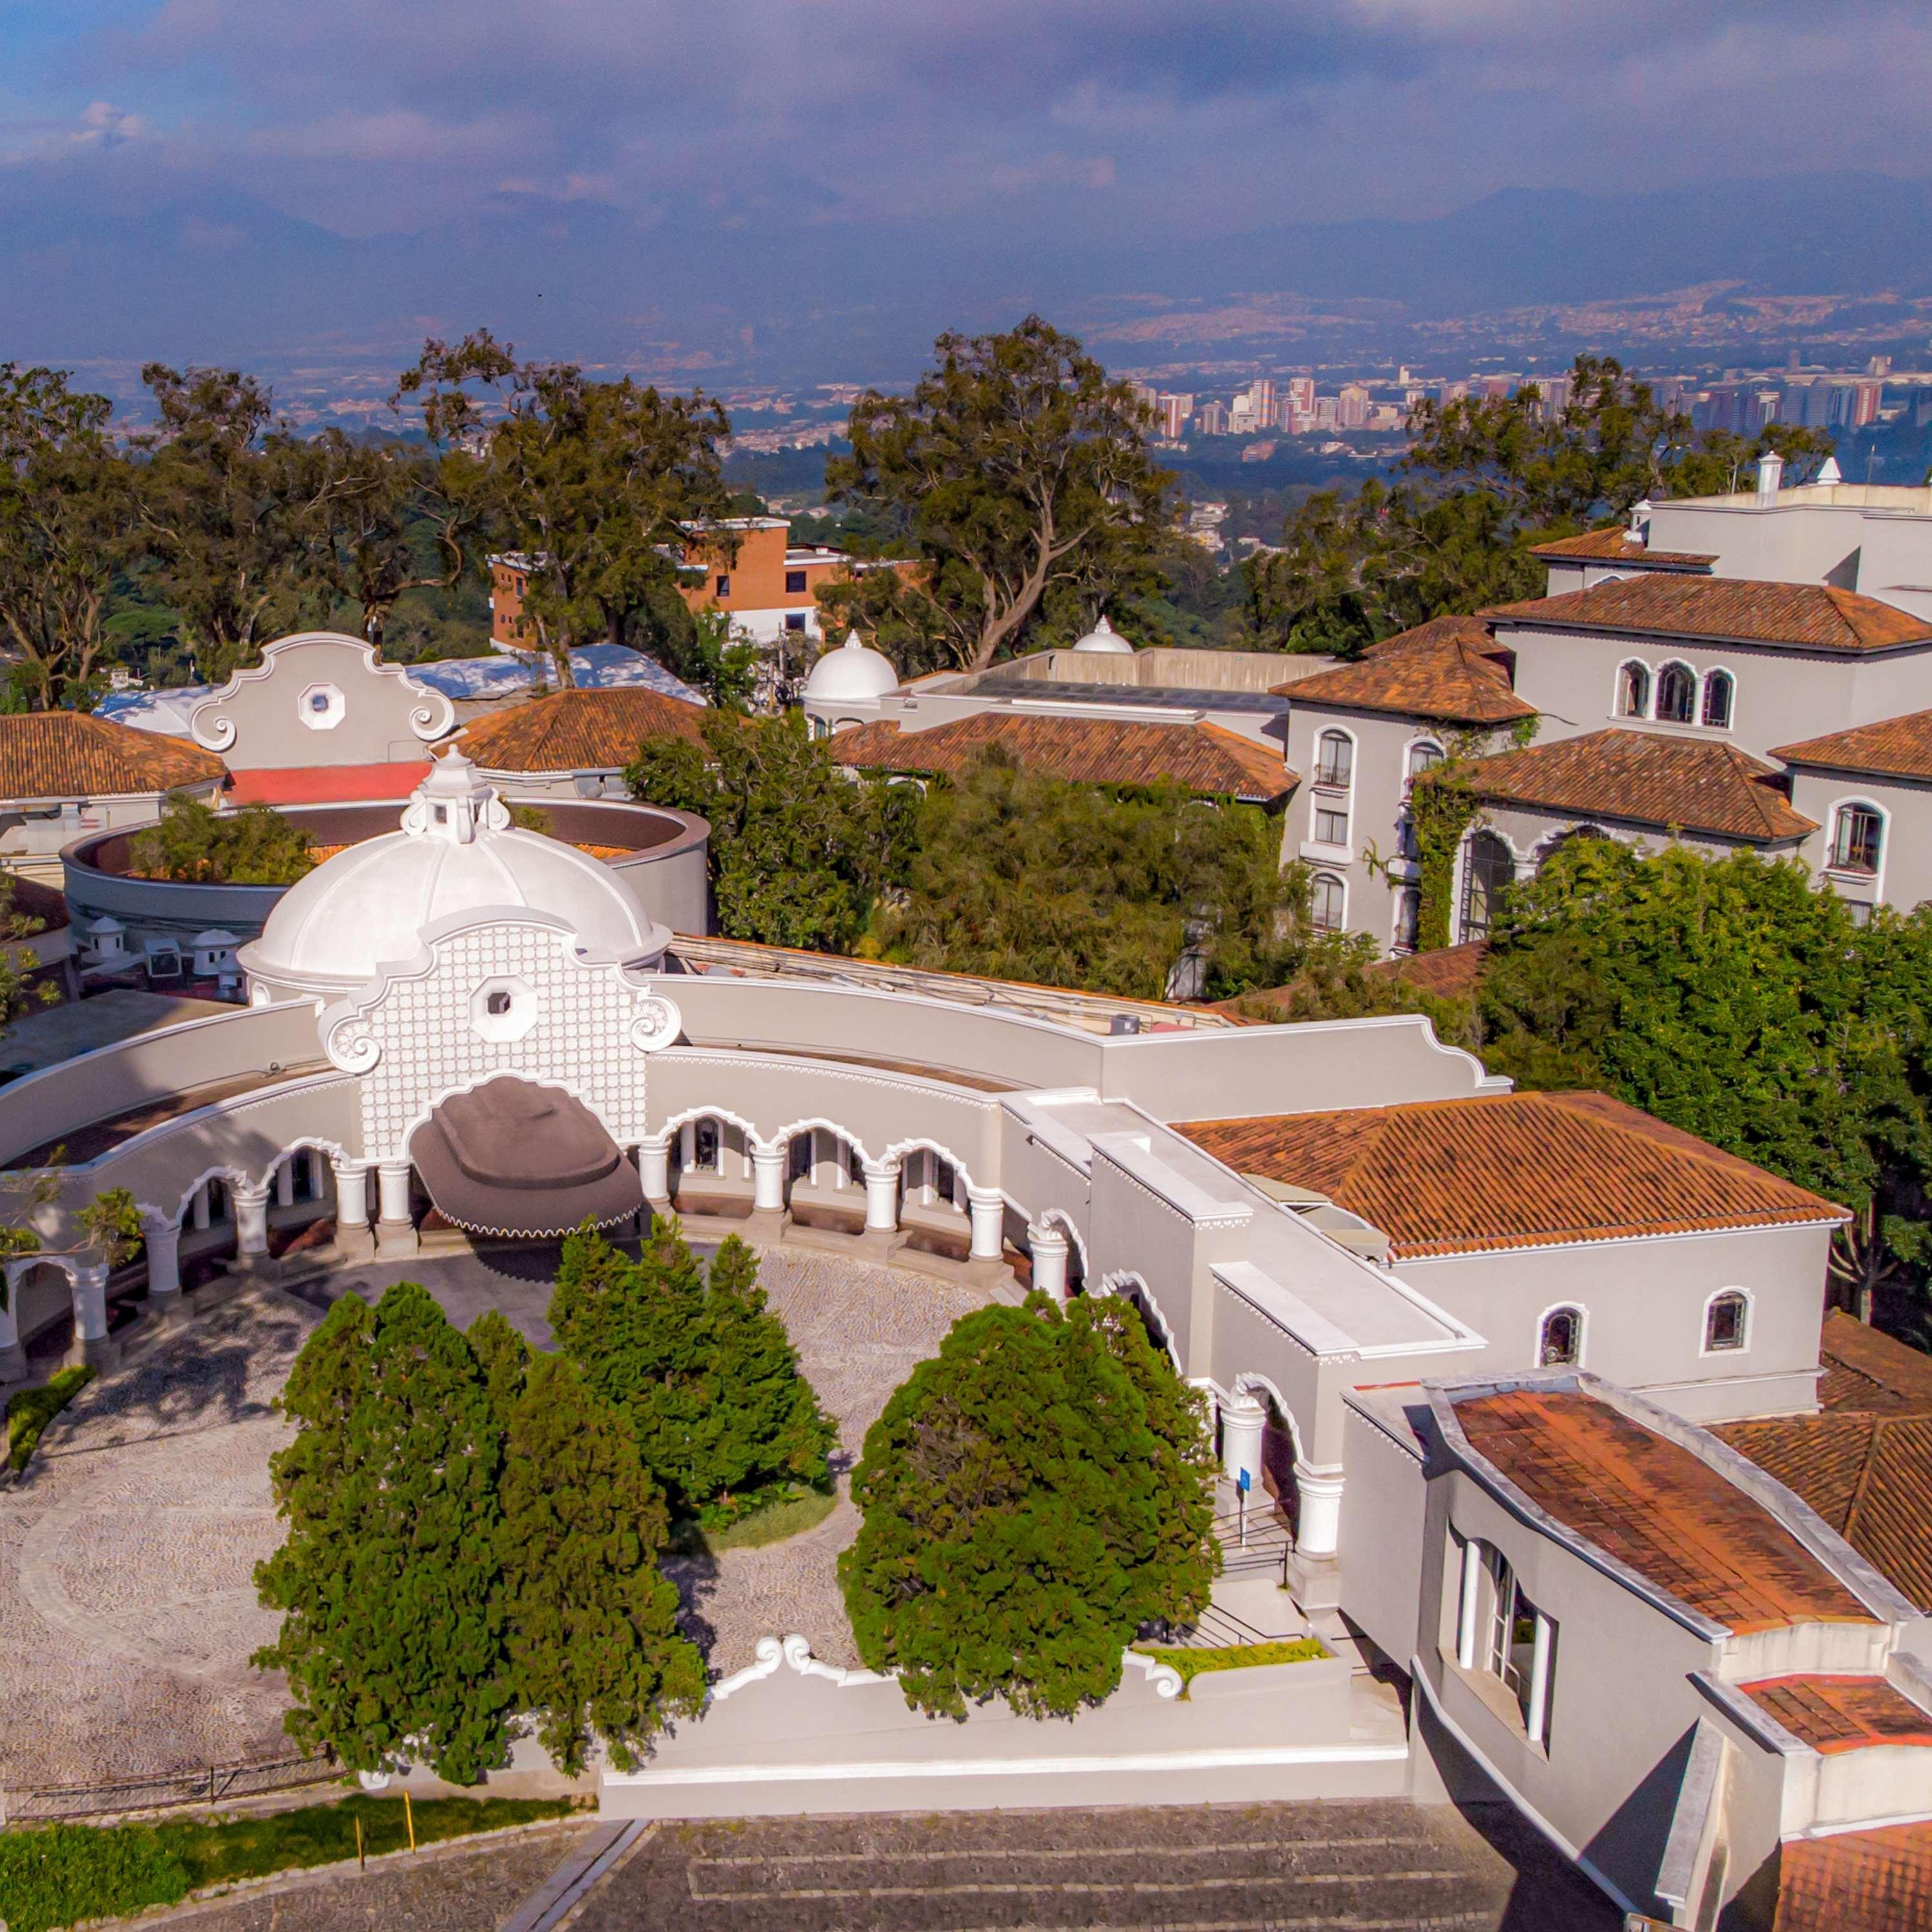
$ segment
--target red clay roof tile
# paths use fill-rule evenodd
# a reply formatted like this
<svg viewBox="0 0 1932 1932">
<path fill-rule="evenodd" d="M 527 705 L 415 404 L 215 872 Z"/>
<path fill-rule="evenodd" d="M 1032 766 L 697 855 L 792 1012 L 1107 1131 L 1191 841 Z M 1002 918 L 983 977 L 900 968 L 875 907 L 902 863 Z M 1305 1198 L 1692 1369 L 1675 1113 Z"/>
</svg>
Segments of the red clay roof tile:
<svg viewBox="0 0 1932 1932">
<path fill-rule="evenodd" d="M 194 743 L 83 713 L 52 712 L 0 716 L 0 799 L 14 800 L 66 800 L 154 794 L 224 780 L 227 769 L 220 758 Z"/>
<path fill-rule="evenodd" d="M 1497 625 L 1770 644 L 1854 654 L 1932 641 L 1932 623 L 1871 597 L 1832 586 L 1656 574 L 1604 581 L 1582 590 L 1497 607 L 1482 614 Z"/>
<path fill-rule="evenodd" d="M 1738 1689 L 1793 1737 L 1823 1754 L 1831 1754 L 1883 1744 L 1932 1747 L 1932 1715 L 1880 1676 L 1795 1674 L 1740 1684 Z"/>
<path fill-rule="evenodd" d="M 1535 545 L 1531 554 L 1538 558 L 1610 562 L 1640 568 L 1707 572 L 1717 560 L 1715 554 L 1660 551 L 1632 539 L 1627 526 L 1618 526 Z"/>
<path fill-rule="evenodd" d="M 471 724 L 460 734 L 460 748 L 484 771 L 556 773 L 620 769 L 634 760 L 644 740 L 653 736 L 672 736 L 698 742 L 706 708 L 641 688 L 619 688 L 560 691 Z"/>
<path fill-rule="evenodd" d="M 1772 754 L 1790 764 L 1818 766 L 1868 775 L 1932 779 L 1932 710 L 1889 718 L 1774 748 Z"/>
<path fill-rule="evenodd" d="M 1932 1824 L 1916 1823 L 1785 1842 L 1780 1849 L 1780 1882 L 1774 1932 L 1922 1932 L 1932 1919 Z"/>
<path fill-rule="evenodd" d="M 1514 693 L 1507 666 L 1508 651 L 1498 646 L 1484 622 L 1473 617 L 1450 616 L 1435 619 L 1373 646 L 1361 660 L 1275 687 L 1276 694 L 1288 696 L 1292 704 L 1310 703 L 1468 725 L 1505 724 L 1535 716 L 1534 709 Z"/>
</svg>

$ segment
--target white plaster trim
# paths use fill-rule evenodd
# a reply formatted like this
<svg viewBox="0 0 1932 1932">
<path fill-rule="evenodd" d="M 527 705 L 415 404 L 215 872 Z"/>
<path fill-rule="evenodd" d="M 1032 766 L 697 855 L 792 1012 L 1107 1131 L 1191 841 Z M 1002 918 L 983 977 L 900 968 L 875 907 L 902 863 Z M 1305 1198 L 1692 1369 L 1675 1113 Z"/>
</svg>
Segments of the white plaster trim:
<svg viewBox="0 0 1932 1932">
<path fill-rule="evenodd" d="M 1753 1344 L 1756 1318 L 1755 1291 L 1739 1284 L 1728 1284 L 1712 1291 L 1705 1299 L 1700 1314 L 1699 1352 L 1700 1360 L 1742 1358 L 1748 1355 Z M 1742 1340 L 1736 1346 L 1714 1348 L 1709 1342 L 1711 1313 L 1715 1303 L 1723 1298 L 1734 1295 L 1742 1298 L 1744 1305 Z"/>
<path fill-rule="evenodd" d="M 1532 1355 L 1532 1366 L 1539 1370 L 1581 1370 L 1586 1366 L 1590 1325 L 1588 1310 L 1584 1304 L 1574 1300 L 1563 1299 L 1547 1305 L 1537 1317 Z M 1578 1318 L 1579 1329 L 1574 1358 L 1564 1362 L 1546 1363 L 1542 1359 L 1544 1327 L 1552 1316 L 1561 1312 L 1574 1312 Z"/>
<path fill-rule="evenodd" d="M 795 1633 L 782 1639 L 770 1634 L 758 1640 L 754 1648 L 757 1661 L 711 1686 L 707 1702 L 722 1701 L 749 1684 L 773 1676 L 782 1664 L 802 1676 L 824 1678 L 841 1688 L 895 1682 L 896 1673 L 880 1673 L 862 1669 L 849 1670 L 828 1665 L 812 1657 L 808 1638 Z"/>
<path fill-rule="evenodd" d="M 238 729 L 232 719 L 212 715 L 245 686 L 263 682 L 274 674 L 277 656 L 287 650 L 316 642 L 348 646 L 362 652 L 365 672 L 378 680 L 398 679 L 404 689 L 423 702 L 410 714 L 410 729 L 425 745 L 441 738 L 454 727 L 454 705 L 446 695 L 410 678 L 404 667 L 378 663 L 375 647 L 364 640 L 344 633 L 306 631 L 280 638 L 263 646 L 261 664 L 235 672 L 222 686 L 196 705 L 188 719 L 190 734 L 196 743 L 209 750 L 224 753 L 234 745 Z"/>
<path fill-rule="evenodd" d="M 1226 1768 L 1406 1761 L 1410 1754 L 1406 1744 L 1352 1743 L 1334 1745 L 1259 1746 L 1056 1756 L 854 1761 L 663 1768 L 630 1774 L 603 1773 L 607 1787 L 710 1786 L 842 1780 L 864 1780 L 995 1777 L 1073 1777 L 1120 1773 L 1204 1772 Z"/>
<path fill-rule="evenodd" d="M 1628 1246 L 1646 1242 L 1701 1240 L 1744 1234 L 1778 1232 L 1797 1228 L 1846 1225 L 1852 1217 L 1847 1214 L 1796 1220 L 1718 1224 L 1702 1228 L 1541 1241 L 1537 1240 L 1460 1247 L 1445 1252 L 1404 1254 L 1397 1244 L 1390 1264 L 1394 1270 L 1454 1262 L 1478 1256 L 1521 1253 L 1543 1253 Z"/>
<path fill-rule="evenodd" d="M 1138 1297 L 1154 1322 L 1178 1377 L 1186 1380 L 1185 1371 L 1175 1342 L 1172 1328 L 1143 1276 L 1134 1270 L 1116 1270 L 1102 1276 L 1096 1288 L 1090 1288 L 1088 1292 L 1135 1298 L 1126 1293 L 1130 1285 L 1138 1291 Z"/>
<path fill-rule="evenodd" d="M 1268 1394 L 1276 1412 L 1286 1424 L 1294 1448 L 1296 1468 L 1299 1468 L 1304 1460 L 1305 1450 L 1300 1425 L 1293 1409 L 1271 1378 L 1257 1372 L 1242 1372 L 1234 1377 L 1232 1392 L 1237 1396 L 1258 1388 Z"/>
<path fill-rule="evenodd" d="M 881 1162 L 899 1162 L 902 1165 L 905 1154 L 922 1150 L 934 1153 L 951 1164 L 970 1190 L 976 1189 L 985 1192 L 997 1192 L 999 1190 L 975 1180 L 966 1162 L 944 1143 L 927 1136 L 912 1136 L 890 1144 L 880 1157 Z"/>
<path fill-rule="evenodd" d="M 86 1163 L 59 1170 L 41 1170 L 86 1174 L 100 1172 L 135 1154 L 154 1148 L 172 1135 L 197 1128 L 224 1117 L 238 1117 L 307 1092 L 317 1092 L 347 1082 L 347 1077 L 332 1067 L 308 1072 L 278 1085 L 212 1103 L 146 1130 Z"/>
<path fill-rule="evenodd" d="M 1085 1242 L 1078 1228 L 1068 1210 L 1053 1207 L 1028 1218 L 1044 1228 L 1058 1223 L 1078 1254 L 1082 1280 L 1085 1279 L 1088 1272 L 1088 1254 Z"/>
<path fill-rule="evenodd" d="M 1828 805 L 1823 826 L 1824 843 L 1817 871 L 1828 878 L 1870 884 L 1874 904 L 1883 902 L 1885 877 L 1890 856 L 1894 829 L 1893 814 L 1874 796 L 1853 791 L 1832 799 Z M 1870 810 L 1879 815 L 1880 826 L 1879 864 L 1872 874 L 1833 866 L 1831 857 L 1837 842 L 1838 823 L 1840 813 L 1850 806 Z"/>
</svg>

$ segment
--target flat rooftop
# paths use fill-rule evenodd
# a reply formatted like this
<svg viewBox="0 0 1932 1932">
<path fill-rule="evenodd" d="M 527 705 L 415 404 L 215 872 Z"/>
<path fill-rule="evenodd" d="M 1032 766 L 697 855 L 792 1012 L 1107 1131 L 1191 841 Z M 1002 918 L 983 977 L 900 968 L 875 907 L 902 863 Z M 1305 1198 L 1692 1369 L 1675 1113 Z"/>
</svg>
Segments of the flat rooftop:
<svg viewBox="0 0 1932 1932">
<path fill-rule="evenodd" d="M 1647 1428 L 1592 1394 L 1562 1388 L 1527 1388 L 1477 1394 L 1454 1401 L 1454 1415 L 1471 1447 L 1551 1517 L 1692 1610 L 1740 1634 L 1808 1622 L 1877 1622 L 1880 1619 L 1766 1508 L 1688 1448 Z"/>
<path fill-rule="evenodd" d="M 1791 1736 L 1824 1754 L 1882 1745 L 1903 1745 L 1932 1748 L 1932 1715 L 1885 1679 L 1876 1676 L 1799 1674 L 1741 1684 L 1738 1688 Z"/>
</svg>

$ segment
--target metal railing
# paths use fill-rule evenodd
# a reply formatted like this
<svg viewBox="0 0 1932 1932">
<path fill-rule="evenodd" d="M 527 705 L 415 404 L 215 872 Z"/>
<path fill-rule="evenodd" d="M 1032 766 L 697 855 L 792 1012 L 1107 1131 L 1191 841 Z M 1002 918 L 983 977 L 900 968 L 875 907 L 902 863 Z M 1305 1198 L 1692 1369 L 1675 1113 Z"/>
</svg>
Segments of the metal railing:
<svg viewBox="0 0 1932 1932">
<path fill-rule="evenodd" d="M 191 1769 L 148 1778 L 41 1787 L 0 1789 L 0 1825 L 43 1822 L 190 1804 L 206 1804 L 329 1782 L 344 1775 L 340 1766 L 320 1759 L 298 1757 Z"/>
</svg>

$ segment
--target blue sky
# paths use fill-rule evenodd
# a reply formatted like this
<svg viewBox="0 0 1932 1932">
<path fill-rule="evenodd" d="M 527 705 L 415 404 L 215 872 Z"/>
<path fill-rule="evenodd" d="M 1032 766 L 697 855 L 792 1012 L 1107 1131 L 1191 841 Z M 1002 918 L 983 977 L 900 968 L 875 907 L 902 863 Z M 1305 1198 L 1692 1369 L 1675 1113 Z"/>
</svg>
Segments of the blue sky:
<svg viewBox="0 0 1932 1932">
<path fill-rule="evenodd" d="M 804 260 L 868 233 L 942 234 L 965 249 L 1024 238 L 1050 254 L 1363 216 L 1432 217 L 1500 188 L 1569 187 L 1600 194 L 1832 170 L 1932 175 L 1932 8 L 1881 0 L 0 0 L 0 236 L 16 225 L 37 249 L 124 244 L 128 221 L 142 220 L 184 278 L 229 282 L 244 310 L 266 277 L 326 274 L 318 256 L 298 270 L 254 224 L 263 211 L 356 242 L 469 223 L 482 250 L 505 207 L 569 233 L 661 236 L 685 286 L 753 274 L 779 288 Z M 62 280 L 50 274 L 46 319 L 60 320 Z M 402 303 L 438 316 L 433 287 Z"/>
</svg>

